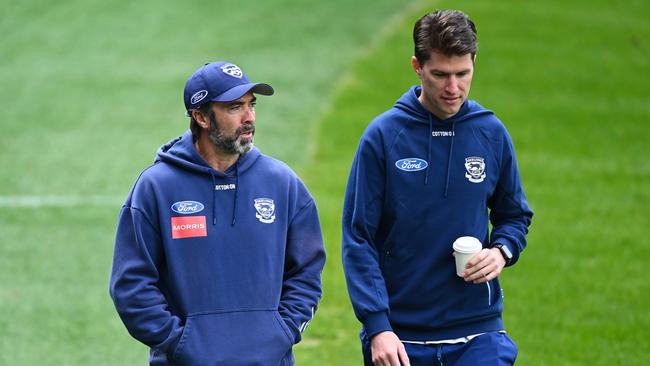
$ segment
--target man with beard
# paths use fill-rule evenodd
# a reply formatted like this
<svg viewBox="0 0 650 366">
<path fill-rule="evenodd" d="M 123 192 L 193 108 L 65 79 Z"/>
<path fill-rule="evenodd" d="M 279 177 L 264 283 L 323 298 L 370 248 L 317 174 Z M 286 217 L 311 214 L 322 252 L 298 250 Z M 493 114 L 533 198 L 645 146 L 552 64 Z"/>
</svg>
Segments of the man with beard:
<svg viewBox="0 0 650 366">
<path fill-rule="evenodd" d="M 312 319 L 321 295 L 321 273 L 326 259 L 316 206 L 306 187 L 288 166 L 263 154 L 254 146 L 256 94 L 271 95 L 275 92 L 269 84 L 251 83 L 239 67 L 227 62 L 213 62 L 200 67 L 187 81 L 184 93 L 186 112 L 191 119 L 189 131 L 161 147 L 153 165 L 144 170 L 134 185 L 119 214 L 110 286 L 110 292 L 119 315 L 132 336 L 150 347 L 150 365 L 293 365 L 292 348 Z"/>
</svg>

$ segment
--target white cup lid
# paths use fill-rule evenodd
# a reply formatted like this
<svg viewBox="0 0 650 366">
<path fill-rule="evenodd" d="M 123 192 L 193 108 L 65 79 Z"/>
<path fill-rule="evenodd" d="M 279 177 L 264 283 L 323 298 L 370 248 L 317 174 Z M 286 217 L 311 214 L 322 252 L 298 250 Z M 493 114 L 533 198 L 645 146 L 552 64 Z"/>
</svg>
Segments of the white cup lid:
<svg viewBox="0 0 650 366">
<path fill-rule="evenodd" d="M 457 238 L 453 244 L 453 249 L 458 252 L 463 253 L 474 253 L 480 251 L 482 248 L 482 244 L 477 238 L 470 236 L 464 236 Z"/>
</svg>

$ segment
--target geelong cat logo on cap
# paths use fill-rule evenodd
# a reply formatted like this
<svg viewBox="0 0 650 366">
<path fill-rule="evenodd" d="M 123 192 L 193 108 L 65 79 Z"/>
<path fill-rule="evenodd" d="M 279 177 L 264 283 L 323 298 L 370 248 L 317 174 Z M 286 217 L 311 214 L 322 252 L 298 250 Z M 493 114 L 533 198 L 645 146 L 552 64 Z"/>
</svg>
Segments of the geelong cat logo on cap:
<svg viewBox="0 0 650 366">
<path fill-rule="evenodd" d="M 233 64 L 225 64 L 220 67 L 222 71 L 223 72 L 228 75 L 234 77 L 238 78 L 242 78 L 243 74 L 243 73 L 239 67 Z"/>
</svg>

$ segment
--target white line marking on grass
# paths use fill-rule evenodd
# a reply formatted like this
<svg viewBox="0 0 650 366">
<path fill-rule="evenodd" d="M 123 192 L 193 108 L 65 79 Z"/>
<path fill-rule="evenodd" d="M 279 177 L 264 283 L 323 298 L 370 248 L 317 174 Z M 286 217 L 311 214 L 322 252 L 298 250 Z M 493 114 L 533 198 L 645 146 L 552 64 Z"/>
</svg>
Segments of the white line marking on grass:
<svg viewBox="0 0 650 366">
<path fill-rule="evenodd" d="M 93 206 L 121 206 L 124 201 L 124 197 L 96 195 L 86 195 L 88 196 L 74 195 L 22 195 L 20 196 L 0 196 L 0 207 L 22 207 L 27 208 L 32 207 L 36 208 L 41 207 L 70 207 Z"/>
</svg>

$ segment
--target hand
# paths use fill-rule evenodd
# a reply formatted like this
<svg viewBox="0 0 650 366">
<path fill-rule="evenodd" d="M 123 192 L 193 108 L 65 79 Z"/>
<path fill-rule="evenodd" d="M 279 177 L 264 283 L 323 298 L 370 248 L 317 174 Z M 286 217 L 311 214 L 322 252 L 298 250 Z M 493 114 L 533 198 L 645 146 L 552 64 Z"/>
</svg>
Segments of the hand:
<svg viewBox="0 0 650 366">
<path fill-rule="evenodd" d="M 407 366 L 411 366 L 404 346 L 394 332 L 384 331 L 372 337 L 371 342 L 371 352 L 373 365 L 378 366 L 398 366 L 402 365 Z"/>
<path fill-rule="evenodd" d="M 501 252 L 498 248 L 492 248 L 488 249 L 484 248 L 476 254 L 468 261 L 462 274 L 462 276 L 466 282 L 472 282 L 476 284 L 486 282 L 498 277 L 505 266 L 506 262 Z"/>
</svg>

